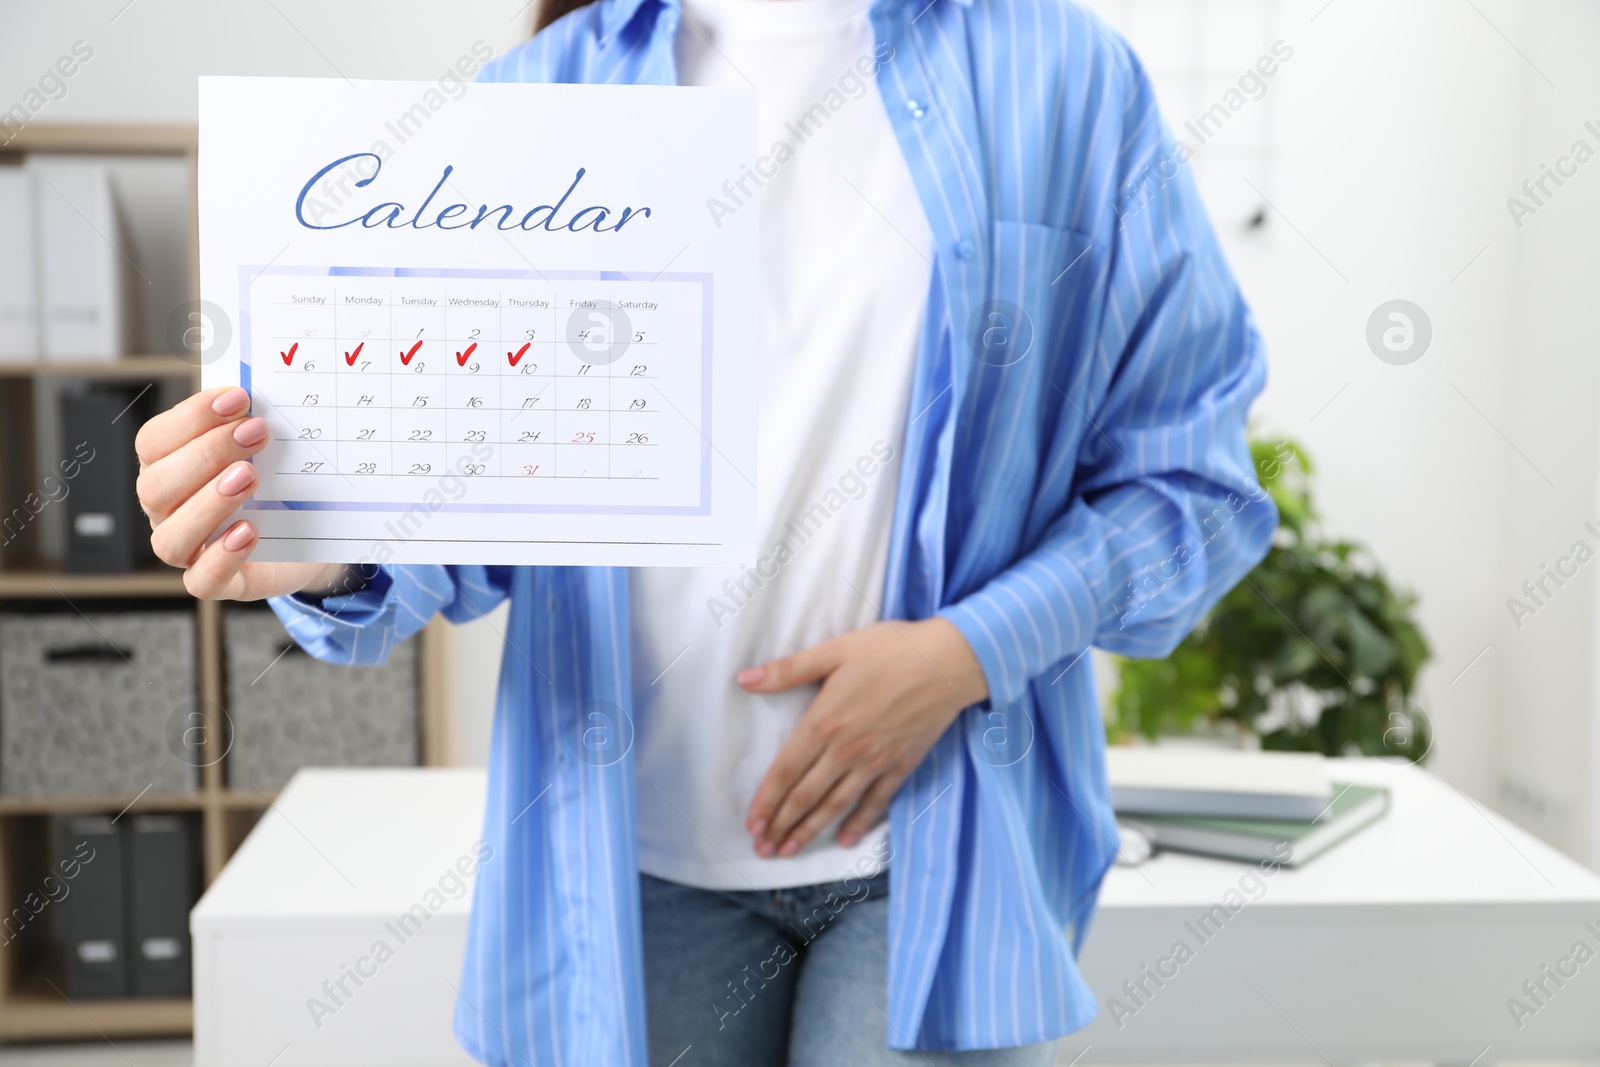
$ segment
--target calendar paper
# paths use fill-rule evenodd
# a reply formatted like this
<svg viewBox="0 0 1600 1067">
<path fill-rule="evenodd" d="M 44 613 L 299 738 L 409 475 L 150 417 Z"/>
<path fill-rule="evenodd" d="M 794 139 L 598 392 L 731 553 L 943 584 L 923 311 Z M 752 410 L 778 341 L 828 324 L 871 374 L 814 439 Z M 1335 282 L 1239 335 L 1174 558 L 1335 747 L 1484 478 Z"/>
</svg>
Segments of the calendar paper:
<svg viewBox="0 0 1600 1067">
<path fill-rule="evenodd" d="M 259 527 L 254 559 L 278 561 L 669 566 L 741 565 L 754 556 L 757 218 L 748 171 L 755 144 L 754 91 L 671 87 L 474 84 L 447 98 L 436 83 L 205 77 L 200 84 L 199 197 L 202 303 L 211 331 L 203 385 L 242 384 L 271 429 L 271 443 L 255 458 L 260 484 L 242 513 Z"/>
</svg>

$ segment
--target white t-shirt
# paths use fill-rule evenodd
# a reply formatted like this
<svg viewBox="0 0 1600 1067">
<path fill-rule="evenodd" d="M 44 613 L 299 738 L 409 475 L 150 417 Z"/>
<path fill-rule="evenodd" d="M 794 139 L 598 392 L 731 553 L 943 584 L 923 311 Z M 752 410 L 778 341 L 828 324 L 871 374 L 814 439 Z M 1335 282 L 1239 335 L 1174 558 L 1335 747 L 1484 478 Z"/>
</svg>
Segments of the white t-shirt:
<svg viewBox="0 0 1600 1067">
<path fill-rule="evenodd" d="M 833 825 L 794 858 L 760 859 L 745 828 L 747 810 L 764 775 L 818 689 L 810 685 L 779 695 L 750 695 L 734 684 L 735 672 L 878 621 L 913 367 L 931 274 L 932 234 L 872 73 L 892 56 L 875 50 L 867 0 L 686 0 L 676 46 L 681 85 L 757 87 L 759 157 L 715 194 L 728 211 L 760 210 L 759 335 L 749 354 L 760 361 L 759 455 L 729 457 L 758 487 L 757 558 L 738 569 L 642 569 L 631 572 L 640 867 L 658 878 L 714 889 L 774 888 L 829 882 L 869 868 L 888 827 L 883 822 L 849 850 L 838 846 Z"/>
</svg>

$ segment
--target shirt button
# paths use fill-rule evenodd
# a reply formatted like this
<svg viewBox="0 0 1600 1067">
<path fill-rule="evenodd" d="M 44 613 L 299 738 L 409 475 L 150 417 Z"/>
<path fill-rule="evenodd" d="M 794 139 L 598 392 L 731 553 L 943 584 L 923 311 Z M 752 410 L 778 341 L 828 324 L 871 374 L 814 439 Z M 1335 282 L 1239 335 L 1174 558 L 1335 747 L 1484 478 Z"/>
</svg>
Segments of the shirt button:
<svg viewBox="0 0 1600 1067">
<path fill-rule="evenodd" d="M 921 119 L 926 113 L 925 109 L 919 101 L 909 98 L 906 102 L 907 109 L 914 119 Z"/>
<path fill-rule="evenodd" d="M 958 257 L 964 260 L 970 260 L 974 258 L 976 254 L 976 245 L 970 240 L 964 240 L 958 243 L 955 250 Z"/>
</svg>

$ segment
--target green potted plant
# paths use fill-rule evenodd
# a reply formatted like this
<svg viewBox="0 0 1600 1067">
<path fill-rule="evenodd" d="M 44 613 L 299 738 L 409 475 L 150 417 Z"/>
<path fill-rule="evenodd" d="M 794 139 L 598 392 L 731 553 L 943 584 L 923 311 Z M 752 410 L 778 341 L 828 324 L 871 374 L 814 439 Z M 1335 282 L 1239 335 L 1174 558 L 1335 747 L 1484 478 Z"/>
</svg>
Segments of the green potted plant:
<svg viewBox="0 0 1600 1067">
<path fill-rule="evenodd" d="M 1118 660 L 1118 687 L 1107 708 L 1108 737 L 1113 743 L 1165 735 L 1229 732 L 1258 736 L 1262 749 L 1319 751 L 1329 755 L 1390 755 L 1421 762 L 1433 742 L 1429 720 L 1412 699 L 1418 670 L 1430 656 L 1430 648 L 1414 619 L 1415 597 L 1392 586 L 1369 552 L 1355 542 L 1324 538 L 1310 495 L 1312 464 L 1295 442 L 1255 440 L 1250 444 L 1259 482 L 1278 507 L 1282 522 L 1266 559 L 1221 600 L 1166 660 Z"/>
</svg>

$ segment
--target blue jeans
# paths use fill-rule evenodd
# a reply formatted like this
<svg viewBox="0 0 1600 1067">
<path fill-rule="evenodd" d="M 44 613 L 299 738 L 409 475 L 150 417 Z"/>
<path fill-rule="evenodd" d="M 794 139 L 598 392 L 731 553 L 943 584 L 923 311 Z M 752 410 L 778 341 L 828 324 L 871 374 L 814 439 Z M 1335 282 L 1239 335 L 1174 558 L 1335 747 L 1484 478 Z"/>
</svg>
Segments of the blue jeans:
<svg viewBox="0 0 1600 1067">
<path fill-rule="evenodd" d="M 1008 1049 L 966 1052 L 896 1052 L 887 1046 L 888 874 L 869 879 L 767 891 L 716 891 L 694 888 L 642 875 L 641 888 L 650 1063 L 654 1067 L 1049 1067 L 1054 1061 L 1057 1041 Z"/>
</svg>

